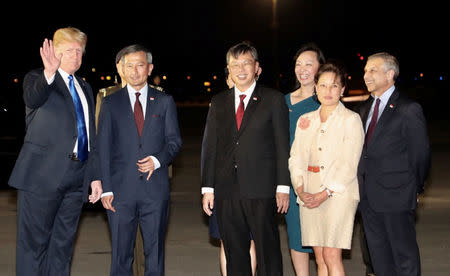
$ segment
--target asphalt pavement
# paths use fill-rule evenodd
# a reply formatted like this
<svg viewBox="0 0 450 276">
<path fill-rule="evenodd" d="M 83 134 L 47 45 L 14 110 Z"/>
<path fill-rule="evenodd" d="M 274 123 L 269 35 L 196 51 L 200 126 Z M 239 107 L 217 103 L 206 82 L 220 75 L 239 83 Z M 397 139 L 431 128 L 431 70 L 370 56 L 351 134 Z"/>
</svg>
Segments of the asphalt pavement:
<svg viewBox="0 0 450 276">
<path fill-rule="evenodd" d="M 182 125 L 183 146 L 179 155 L 173 163 L 173 176 L 171 182 L 171 210 L 166 242 L 166 276 L 220 275 L 219 264 L 219 248 L 216 241 L 210 239 L 208 233 L 208 221 L 201 208 L 200 183 L 200 157 L 201 137 L 203 130 L 199 123 L 204 121 L 206 115 L 205 108 L 184 108 L 179 110 L 180 125 Z M 432 167 L 425 193 L 421 199 L 417 214 L 417 235 L 422 261 L 422 275 L 438 276 L 450 275 L 450 133 L 450 121 L 437 121 L 430 124 L 430 136 L 432 144 Z M 86 206 L 80 221 L 72 265 L 72 276 L 109 275 L 111 245 L 106 216 L 100 205 Z M 0 194 L 0 275 L 15 275 L 16 212 L 16 190 L 2 188 Z M 365 268 L 362 259 L 359 241 L 359 225 L 355 224 L 352 249 L 344 252 L 344 264 L 347 275 L 364 275 Z M 281 245 L 283 256 L 284 275 L 289 276 L 294 275 L 290 259 L 284 218 L 280 215 L 279 222 Z M 312 255 L 310 261 L 311 276 L 317 275 Z M 187 121 L 189 116 L 197 119 Z"/>
</svg>

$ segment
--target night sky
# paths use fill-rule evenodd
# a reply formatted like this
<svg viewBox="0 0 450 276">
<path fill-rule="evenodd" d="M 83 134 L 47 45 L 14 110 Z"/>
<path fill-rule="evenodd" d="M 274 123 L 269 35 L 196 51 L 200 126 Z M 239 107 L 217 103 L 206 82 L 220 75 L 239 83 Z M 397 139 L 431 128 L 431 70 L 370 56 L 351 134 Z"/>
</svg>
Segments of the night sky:
<svg viewBox="0 0 450 276">
<path fill-rule="evenodd" d="M 292 73 L 293 57 L 296 51 L 303 43 L 313 41 L 321 47 L 327 57 L 342 60 L 350 73 L 361 74 L 365 61 L 360 61 L 355 54 L 360 53 L 364 56 L 380 51 L 387 51 L 397 56 L 400 62 L 400 72 L 410 76 L 420 72 L 438 75 L 448 72 L 448 42 L 444 42 L 449 31 L 444 28 L 444 9 L 430 1 L 416 5 L 411 3 L 398 5 L 396 1 L 360 1 L 278 0 L 277 9 L 277 29 L 272 26 L 272 0 L 230 0 L 210 1 L 149 1 L 137 4 L 127 1 L 121 6 L 93 1 L 89 4 L 70 2 L 57 4 L 62 12 L 54 14 L 55 5 L 48 2 L 43 6 L 38 4 L 12 3 L 13 7 L 6 12 L 14 19 L 2 19 L 4 43 L 6 47 L 6 82 L 15 77 L 21 81 L 25 72 L 42 65 L 38 51 L 44 38 L 51 37 L 57 28 L 71 26 L 79 28 L 88 35 L 86 54 L 79 75 L 95 66 L 99 73 L 115 74 L 114 56 L 122 47 L 136 43 L 146 45 L 154 55 L 155 73 L 165 74 L 173 80 L 177 76 L 190 76 L 206 79 L 214 75 L 222 75 L 225 64 L 225 53 L 229 47 L 243 40 L 250 40 L 258 49 L 263 70 L 263 79 L 270 85 L 277 71 L 285 75 Z"/>
</svg>

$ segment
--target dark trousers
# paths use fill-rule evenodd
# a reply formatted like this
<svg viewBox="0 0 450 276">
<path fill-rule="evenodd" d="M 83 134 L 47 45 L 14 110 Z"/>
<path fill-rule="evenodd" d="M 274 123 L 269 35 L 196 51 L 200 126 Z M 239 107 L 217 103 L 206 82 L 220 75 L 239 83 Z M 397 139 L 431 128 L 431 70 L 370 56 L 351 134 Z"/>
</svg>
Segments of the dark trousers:
<svg viewBox="0 0 450 276">
<path fill-rule="evenodd" d="M 374 211 L 369 205 L 366 199 L 361 202 L 361 212 L 363 219 L 364 227 L 374 271 L 377 276 L 412 276 L 421 275 L 421 270 L 419 250 L 416 239 L 415 222 L 415 210 L 411 210 L 399 212 L 393 212 L 387 213 Z"/>
<path fill-rule="evenodd" d="M 137 229 L 138 224 L 142 235 L 145 259 L 145 276 L 160 276 L 164 275 L 165 237 L 168 219 L 169 209 L 169 200 L 159 200 L 143 199 L 141 200 L 117 201 L 112 202 L 117 212 L 107 211 L 112 241 L 111 276 L 133 276 L 133 263 Z"/>
<path fill-rule="evenodd" d="M 136 243 L 135 244 L 134 255 L 133 270 L 134 276 L 144 276 L 145 268 L 145 260 L 143 244 L 142 235 L 140 231 L 140 227 L 137 227 Z"/>
<path fill-rule="evenodd" d="M 20 190 L 18 192 L 18 218 L 16 261 L 16 276 L 61 276 L 70 275 L 70 267 L 74 245 L 74 241 L 76 234 L 83 203 L 83 185 L 84 165 L 80 162 L 73 161 L 65 175 L 62 182 L 54 194 L 38 194 Z"/>
<path fill-rule="evenodd" d="M 363 223 L 361 213 L 358 208 L 358 210 L 356 214 L 356 220 L 359 224 L 360 228 L 360 246 L 362 254 L 363 261 L 366 267 L 366 275 L 370 274 L 374 274 L 374 272 L 371 259 L 366 237 Z"/>
<path fill-rule="evenodd" d="M 254 239 L 255 244 L 257 263 L 257 270 L 258 276 L 264 276 L 268 275 L 272 276 L 283 275 L 279 233 L 276 218 L 276 206 L 275 199 L 245 199 L 217 200 L 215 205 L 219 229 L 224 246 L 227 263 L 227 274 L 235 276 L 242 275 L 246 276 L 251 275 L 251 265 L 249 251 L 250 246 L 249 231 Z"/>
</svg>

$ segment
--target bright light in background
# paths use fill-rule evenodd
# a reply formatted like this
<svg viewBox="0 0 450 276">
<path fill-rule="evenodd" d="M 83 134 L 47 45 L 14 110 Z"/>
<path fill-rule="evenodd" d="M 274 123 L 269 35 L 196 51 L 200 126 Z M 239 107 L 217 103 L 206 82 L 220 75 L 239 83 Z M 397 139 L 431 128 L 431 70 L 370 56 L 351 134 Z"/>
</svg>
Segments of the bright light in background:
<svg viewBox="0 0 450 276">
<path fill-rule="evenodd" d="M 207 88 L 207 92 L 211 92 L 211 88 Z"/>
<path fill-rule="evenodd" d="M 204 85 L 206 87 L 208 87 L 212 84 L 210 82 L 206 81 L 205 80 Z"/>
<path fill-rule="evenodd" d="M 96 68 L 92 68 L 91 71 L 95 73 L 96 72 Z"/>
<path fill-rule="evenodd" d="M 217 76 L 215 74 L 213 77 L 214 80 L 217 80 Z"/>
<path fill-rule="evenodd" d="M 109 80 L 107 81 L 111 80 L 111 76 L 106 76 L 106 80 Z"/>
<path fill-rule="evenodd" d="M 101 80 L 105 80 L 105 77 L 103 76 L 100 77 Z"/>
<path fill-rule="evenodd" d="M 187 77 L 187 80 L 190 80 L 191 78 L 191 76 L 189 74 Z"/>
<path fill-rule="evenodd" d="M 347 80 L 351 80 L 352 78 L 350 74 L 347 78 L 349 79 Z"/>
<path fill-rule="evenodd" d="M 18 83 L 18 79 L 16 77 L 13 81 L 14 83 Z"/>
<path fill-rule="evenodd" d="M 164 79 L 162 80 L 167 80 L 167 76 L 165 75 L 164 74 L 162 78 Z"/>
<path fill-rule="evenodd" d="M 418 75 L 422 78 L 424 75 L 425 74 L 421 73 Z"/>
</svg>

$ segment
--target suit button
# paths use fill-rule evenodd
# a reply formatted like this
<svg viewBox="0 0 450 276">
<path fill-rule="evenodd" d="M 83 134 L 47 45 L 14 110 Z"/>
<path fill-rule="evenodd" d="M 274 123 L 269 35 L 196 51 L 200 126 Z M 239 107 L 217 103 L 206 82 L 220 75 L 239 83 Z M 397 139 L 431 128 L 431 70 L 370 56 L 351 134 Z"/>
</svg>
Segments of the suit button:
<svg viewBox="0 0 450 276">
<path fill-rule="evenodd" d="M 319 132 L 323 133 L 326 131 L 322 130 Z"/>
<path fill-rule="evenodd" d="M 237 140 L 236 145 L 239 145 L 239 141 L 238 142 Z"/>
<path fill-rule="evenodd" d="M 368 159 L 368 156 L 366 155 L 363 156 L 364 159 Z"/>
<path fill-rule="evenodd" d="M 320 151 L 323 149 L 320 147 L 317 149 Z"/>
<path fill-rule="evenodd" d="M 235 163 L 234 168 L 237 169 L 238 167 L 237 163 L 236 165 Z"/>
<path fill-rule="evenodd" d="M 142 148 L 142 144 L 139 144 L 139 148 Z"/>
<path fill-rule="evenodd" d="M 324 166 L 319 167 L 322 169 L 324 169 Z"/>
</svg>

